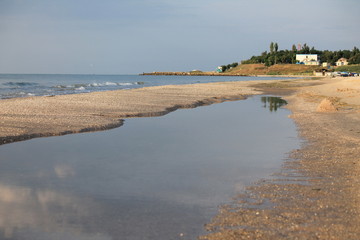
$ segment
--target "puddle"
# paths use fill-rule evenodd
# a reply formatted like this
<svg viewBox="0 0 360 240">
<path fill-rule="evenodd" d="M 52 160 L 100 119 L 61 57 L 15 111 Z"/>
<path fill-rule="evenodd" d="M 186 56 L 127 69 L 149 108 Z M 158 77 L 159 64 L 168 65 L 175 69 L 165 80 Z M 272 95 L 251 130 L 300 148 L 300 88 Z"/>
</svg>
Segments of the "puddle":
<svg viewBox="0 0 360 240">
<path fill-rule="evenodd" d="M 243 101 L 229 102 L 193 109 L 179 110 L 163 117 L 130 119 L 120 128 L 101 132 L 37 139 L 0 146 L 0 237 L 8 239 L 102 239 L 194 239 L 203 232 L 203 227 L 217 211 L 218 206 L 228 202 L 237 194 L 242 192 L 245 186 L 262 178 L 268 177 L 279 170 L 287 152 L 299 146 L 295 124 L 287 117 L 289 111 L 280 107 L 285 103 L 276 98 L 255 96 Z"/>
</svg>

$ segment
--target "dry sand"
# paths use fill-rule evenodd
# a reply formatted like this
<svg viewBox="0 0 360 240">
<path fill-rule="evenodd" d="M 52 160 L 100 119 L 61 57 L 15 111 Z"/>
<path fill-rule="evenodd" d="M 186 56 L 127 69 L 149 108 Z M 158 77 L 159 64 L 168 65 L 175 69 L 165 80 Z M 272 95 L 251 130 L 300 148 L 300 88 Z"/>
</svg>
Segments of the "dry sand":
<svg viewBox="0 0 360 240">
<path fill-rule="evenodd" d="M 99 130 L 120 126 L 123 118 L 134 117 L 158 116 L 180 108 L 187 108 L 229 100 L 241 99 L 249 95 L 269 92 L 284 96 L 289 103 L 288 107 L 292 112 L 291 116 L 297 124 L 300 136 L 304 139 L 303 147 L 291 153 L 281 172 L 276 174 L 274 179 L 263 180 L 249 187 L 244 194 L 235 198 L 233 205 L 225 206 L 207 227 L 209 234 L 200 238 L 202 239 L 359 239 L 360 233 L 360 192 L 359 188 L 360 154 L 360 78 L 324 78 L 319 80 L 294 80 L 215 83 L 178 86 L 167 86 L 128 90 L 50 97 L 35 97 L 0 101 L 0 139 L 2 144 L 36 137 Z"/>
</svg>

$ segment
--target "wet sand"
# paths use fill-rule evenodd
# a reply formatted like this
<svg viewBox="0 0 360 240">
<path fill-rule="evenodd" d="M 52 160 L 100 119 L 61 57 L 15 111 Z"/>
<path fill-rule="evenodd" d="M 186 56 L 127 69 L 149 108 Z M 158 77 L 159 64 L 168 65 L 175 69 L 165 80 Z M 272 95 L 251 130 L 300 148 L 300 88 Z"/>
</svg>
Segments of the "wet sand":
<svg viewBox="0 0 360 240">
<path fill-rule="evenodd" d="M 233 205 L 223 207 L 218 215 L 206 228 L 211 232 L 200 239 L 357 239 L 360 233 L 359 206 L 360 194 L 358 188 L 360 180 L 359 174 L 360 138 L 360 78 L 325 78 L 318 80 L 286 80 L 200 84 L 192 85 L 155 87 L 131 90 L 48 97 L 38 97 L 4 100 L 0 101 L 1 144 L 41 136 L 46 136 L 97 130 L 120 126 L 124 118 L 162 115 L 179 108 L 187 108 L 219 102 L 244 98 L 248 95 L 268 92 L 283 96 L 289 103 L 288 108 L 293 112 L 291 116 L 297 124 L 300 136 L 304 139 L 303 147 L 291 153 L 281 172 L 276 174 L 277 179 L 264 180 L 249 187 L 244 194 L 235 198 Z M 327 97 L 329 102 L 318 109 L 319 105 Z"/>
<path fill-rule="evenodd" d="M 284 163 L 282 172 L 274 174 L 276 179 L 270 180 L 263 180 L 247 188 L 245 193 L 235 198 L 233 205 L 223 206 L 220 212 L 206 228 L 210 231 L 210 235 L 202 236 L 201 239 L 224 239 L 228 240 L 235 239 L 359 239 L 360 229 L 359 213 L 360 193 L 359 189 L 360 179 L 359 175 L 360 137 L 360 97 L 359 92 L 360 78 L 339 78 L 337 79 L 324 79 L 318 82 L 324 85 L 302 87 L 296 86 L 293 93 L 284 97 L 289 103 L 288 107 L 293 113 L 290 117 L 294 119 L 299 129 L 299 134 L 304 140 L 303 147 L 290 153 L 289 160 Z M 324 98 L 328 98 L 335 108 L 318 108 Z M 283 89 L 292 88 L 290 83 Z M 282 88 L 279 84 L 277 88 Z"/>
<path fill-rule="evenodd" d="M 160 116 L 180 108 L 190 108 L 230 100 L 242 99 L 247 95 L 259 93 L 245 82 L 229 82 L 227 83 L 214 83 L 174 86 L 166 86 L 152 87 L 137 89 L 101 92 L 56 96 L 34 97 L 0 100 L 0 144 L 29 139 L 36 137 L 50 136 L 81 132 L 103 130 L 121 126 L 123 118 L 140 117 Z"/>
<path fill-rule="evenodd" d="M 264 81 L 228 82 L 184 85 L 175 85 L 151 87 L 137 89 L 67 95 L 36 97 L 19 98 L 3 100 L 0 101 L 0 144 L 40 137 L 52 136 L 83 132 L 103 130 L 121 126 L 124 119 L 134 117 L 143 117 L 160 116 L 180 108 L 189 108 L 232 100 L 242 99 L 249 95 L 262 94 L 253 84 L 276 84 L 280 80 L 268 80 Z M 298 85 L 307 80 L 298 80 Z M 284 84 L 289 81 L 284 80 Z"/>
</svg>

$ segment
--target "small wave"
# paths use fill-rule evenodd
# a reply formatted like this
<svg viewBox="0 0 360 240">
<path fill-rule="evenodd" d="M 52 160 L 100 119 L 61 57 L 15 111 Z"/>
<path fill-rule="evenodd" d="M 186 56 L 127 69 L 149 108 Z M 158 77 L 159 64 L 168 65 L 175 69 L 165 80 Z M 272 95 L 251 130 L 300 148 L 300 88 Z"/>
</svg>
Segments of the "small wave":
<svg viewBox="0 0 360 240">
<path fill-rule="evenodd" d="M 82 87 L 75 88 L 75 91 L 84 91 L 85 89 L 85 87 L 81 86 Z"/>
<path fill-rule="evenodd" d="M 129 86 L 133 85 L 133 83 L 118 83 L 119 86 Z"/>
<path fill-rule="evenodd" d="M 134 85 L 134 83 L 123 83 L 110 82 L 106 82 L 104 83 L 92 83 L 87 86 L 92 87 L 98 87 L 113 86 L 129 86 Z M 138 83 L 135 83 L 135 85 L 136 84 Z"/>
<path fill-rule="evenodd" d="M 70 85 L 67 87 L 71 88 L 74 87 L 72 88 L 77 88 L 86 87 L 89 85 L 87 84 L 73 84 L 75 85 Z"/>
<path fill-rule="evenodd" d="M 18 87 L 33 86 L 39 85 L 37 84 L 39 83 L 27 82 L 7 82 L 3 84 L 3 85 L 7 86 Z"/>
<path fill-rule="evenodd" d="M 29 93 L 21 91 L 20 92 L 16 92 L 6 93 L 0 94 L 0 99 L 4 99 L 19 98 L 26 97 L 37 96 L 33 93 Z"/>
<path fill-rule="evenodd" d="M 86 84 L 75 84 L 73 85 L 57 85 L 53 88 L 64 89 L 74 89 L 72 90 L 83 87 L 84 88 L 90 85 Z"/>
<path fill-rule="evenodd" d="M 65 89 L 75 89 L 83 87 L 85 88 L 88 87 L 103 87 L 120 86 L 127 86 L 143 84 L 138 82 L 132 83 L 124 83 L 108 82 L 104 82 L 102 83 L 98 83 L 82 84 L 64 85 L 57 85 L 52 88 Z"/>
<path fill-rule="evenodd" d="M 115 86 L 119 84 L 112 82 L 105 82 L 105 86 Z"/>
</svg>

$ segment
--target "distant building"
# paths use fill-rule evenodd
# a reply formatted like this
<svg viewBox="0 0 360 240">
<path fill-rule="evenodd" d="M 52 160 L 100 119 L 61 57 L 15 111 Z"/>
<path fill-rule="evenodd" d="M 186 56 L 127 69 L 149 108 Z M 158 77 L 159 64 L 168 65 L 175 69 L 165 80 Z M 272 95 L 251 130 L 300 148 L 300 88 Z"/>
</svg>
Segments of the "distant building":
<svg viewBox="0 0 360 240">
<path fill-rule="evenodd" d="M 348 62 L 346 58 L 341 58 L 336 62 L 336 66 L 343 66 L 348 65 Z"/>
<path fill-rule="evenodd" d="M 218 68 L 217 66 L 216 72 L 221 73 L 223 72 L 222 68 L 223 69 L 220 65 Z"/>
<path fill-rule="evenodd" d="M 319 56 L 316 54 L 296 54 L 296 60 L 298 64 L 313 65 L 320 65 L 320 63 Z"/>
<path fill-rule="evenodd" d="M 322 68 L 322 69 L 314 71 L 314 75 L 319 77 L 322 76 L 327 76 L 331 77 L 333 73 L 328 71 L 328 69 L 324 68 Z"/>
<path fill-rule="evenodd" d="M 331 64 L 327 62 L 323 62 L 322 65 L 322 67 L 329 68 L 331 67 Z"/>
</svg>

